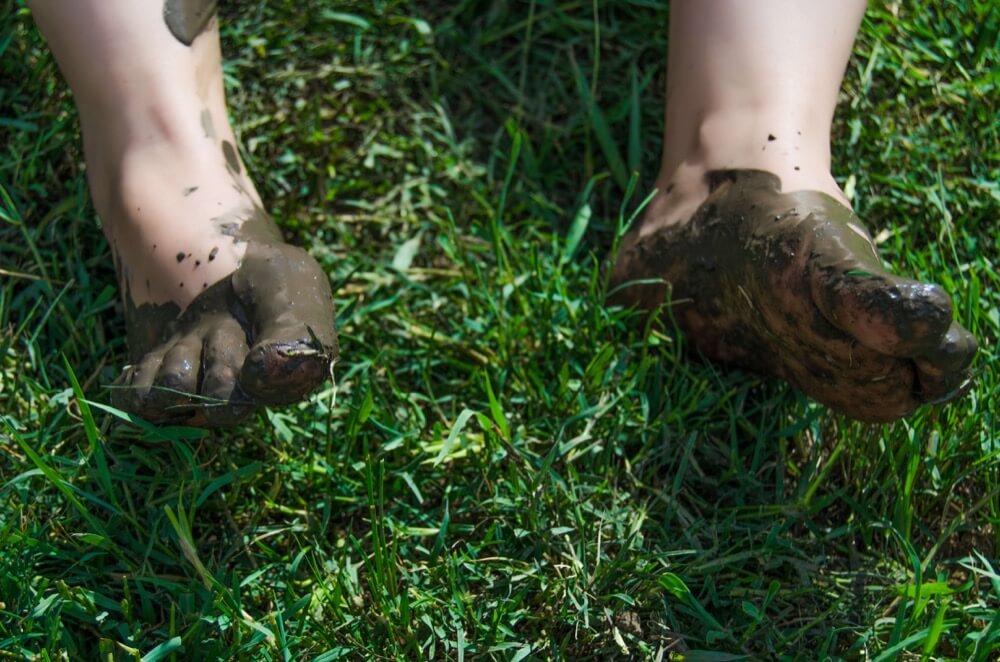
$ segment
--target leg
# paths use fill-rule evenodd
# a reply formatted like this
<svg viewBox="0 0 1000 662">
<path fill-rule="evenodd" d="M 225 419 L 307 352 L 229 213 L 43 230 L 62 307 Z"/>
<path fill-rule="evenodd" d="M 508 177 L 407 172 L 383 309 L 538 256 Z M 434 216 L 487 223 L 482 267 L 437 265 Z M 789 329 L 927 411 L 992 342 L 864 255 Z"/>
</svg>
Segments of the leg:
<svg viewBox="0 0 1000 662">
<path fill-rule="evenodd" d="M 337 350 L 332 300 L 326 275 L 304 250 L 287 245 L 265 211 L 241 160 L 227 115 L 222 80 L 220 44 L 213 2 L 191 0 L 97 0 L 33 0 L 30 7 L 73 92 L 80 115 L 90 190 L 113 256 L 124 301 L 131 361 L 112 396 L 117 405 L 154 421 L 209 425 L 234 424 L 259 404 L 281 404 L 300 399 L 322 381 Z"/>
<path fill-rule="evenodd" d="M 830 132 L 838 91 L 866 1 L 828 2 L 792 0 L 674 0 L 671 10 L 665 142 L 657 195 L 640 224 L 626 238 L 613 274 L 616 283 L 660 277 L 664 284 L 623 286 L 619 300 L 651 310 L 664 301 L 671 288 L 672 313 L 691 344 L 712 359 L 740 364 L 787 380 L 839 412 L 868 421 L 886 421 L 907 414 L 923 402 L 949 399 L 962 392 L 977 344 L 952 318 L 951 300 L 939 287 L 891 275 L 883 268 L 873 243 L 830 173 Z"/>
</svg>

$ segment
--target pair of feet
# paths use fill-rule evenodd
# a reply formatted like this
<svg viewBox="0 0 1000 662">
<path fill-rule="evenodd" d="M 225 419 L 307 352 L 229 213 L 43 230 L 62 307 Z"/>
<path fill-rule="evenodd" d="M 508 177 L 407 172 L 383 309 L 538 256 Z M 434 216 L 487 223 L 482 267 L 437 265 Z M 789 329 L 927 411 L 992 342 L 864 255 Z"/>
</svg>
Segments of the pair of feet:
<svg viewBox="0 0 1000 662">
<path fill-rule="evenodd" d="M 836 411 L 866 421 L 889 421 L 909 413 L 923 403 L 948 400 L 962 394 L 977 345 L 971 335 L 952 320 L 951 300 L 939 287 L 895 276 L 885 270 L 869 235 L 848 207 L 822 192 L 782 192 L 779 176 L 759 170 L 710 170 L 688 192 L 666 180 L 641 224 L 627 236 L 613 269 L 614 301 L 652 311 L 669 299 L 669 312 L 692 346 L 711 359 L 748 368 L 786 380 Z M 326 274 L 304 250 L 286 244 L 263 210 L 231 141 L 218 139 L 206 125 L 203 139 L 183 152 L 191 167 L 163 167 L 164 153 L 144 154 L 108 177 L 102 190 L 114 192 L 97 205 L 115 221 L 105 227 L 113 246 L 126 307 L 131 360 L 113 391 L 114 403 L 153 422 L 213 426 L 235 425 L 259 406 L 288 404 L 304 397 L 325 379 L 337 352 L 332 299 Z"/>
</svg>

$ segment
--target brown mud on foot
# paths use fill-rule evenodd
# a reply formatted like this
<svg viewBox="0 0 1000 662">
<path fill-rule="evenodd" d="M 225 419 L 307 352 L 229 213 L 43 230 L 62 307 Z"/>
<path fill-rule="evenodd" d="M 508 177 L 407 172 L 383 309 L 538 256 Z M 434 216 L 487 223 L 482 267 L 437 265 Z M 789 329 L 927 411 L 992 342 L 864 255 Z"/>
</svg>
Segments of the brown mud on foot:
<svg viewBox="0 0 1000 662">
<path fill-rule="evenodd" d="M 165 0 L 163 8 L 163 16 L 167 27 L 175 38 L 184 45 L 190 46 L 198 35 L 202 33 L 215 13 L 217 4 L 216 0 Z"/>
<path fill-rule="evenodd" d="M 904 416 L 923 403 L 948 401 L 963 394 L 970 384 L 969 366 L 978 347 L 971 334 L 952 320 L 952 302 L 941 287 L 895 276 L 884 270 L 871 238 L 853 212 L 823 192 L 780 193 L 780 178 L 770 173 L 751 170 L 727 170 L 708 173 L 709 196 L 688 222 L 665 228 L 641 239 L 637 230 L 627 236 L 613 272 L 614 302 L 650 311 L 664 302 L 670 289 L 672 315 L 690 344 L 709 358 L 783 378 L 838 412 L 868 422 L 885 422 Z M 660 283 L 627 285 L 640 279 L 659 279 Z"/>
<path fill-rule="evenodd" d="M 318 264 L 303 249 L 283 243 L 277 229 L 261 209 L 247 210 L 235 228 L 230 214 L 224 219 L 232 241 L 247 241 L 247 250 L 238 268 L 227 277 L 204 289 L 183 312 L 174 303 L 131 305 L 131 297 L 126 293 L 126 320 L 131 361 L 117 381 L 111 396 L 114 405 L 153 422 L 213 427 L 231 426 L 248 416 L 257 405 L 282 405 L 300 400 L 325 380 L 338 353 L 333 301 L 328 279 Z M 218 248 L 212 248 L 196 258 L 212 260 Z"/>
</svg>

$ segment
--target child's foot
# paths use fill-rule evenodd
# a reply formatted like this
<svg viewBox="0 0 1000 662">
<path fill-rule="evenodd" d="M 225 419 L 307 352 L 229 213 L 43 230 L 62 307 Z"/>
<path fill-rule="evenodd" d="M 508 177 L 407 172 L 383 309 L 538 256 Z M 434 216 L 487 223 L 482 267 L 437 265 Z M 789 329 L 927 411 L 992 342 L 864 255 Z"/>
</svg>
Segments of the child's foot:
<svg viewBox="0 0 1000 662">
<path fill-rule="evenodd" d="M 215 0 L 167 0 L 162 3 L 127 0 L 95 0 L 88 2 L 32 3 L 32 9 L 74 94 L 82 129 L 90 190 L 113 254 L 124 301 L 131 359 L 112 393 L 115 404 L 154 422 L 214 426 L 235 424 L 257 405 L 284 404 L 302 398 L 326 377 L 337 350 L 332 298 L 326 274 L 304 250 L 286 244 L 265 211 L 241 161 L 226 109 L 218 25 L 214 18 Z"/>
<path fill-rule="evenodd" d="M 114 405 L 154 422 L 215 427 L 236 424 L 259 405 L 284 405 L 303 398 L 327 377 L 337 350 L 332 295 L 326 274 L 304 250 L 287 244 L 263 209 L 228 133 L 217 137 L 210 115 L 203 112 L 198 133 L 131 146 L 115 159 L 89 159 L 113 164 L 90 173 L 96 204 L 114 253 L 125 306 L 130 360 L 111 393 Z"/>
<path fill-rule="evenodd" d="M 642 225 L 626 238 L 613 274 L 618 300 L 650 311 L 671 296 L 671 313 L 691 345 L 712 359 L 742 365 L 786 380 L 844 415 L 879 423 L 904 416 L 923 403 L 947 401 L 965 393 L 971 377 L 968 368 L 978 346 L 972 336 L 952 319 L 952 301 L 940 287 L 895 276 L 885 271 L 868 233 L 850 209 L 826 193 L 809 191 L 782 194 L 778 176 L 758 170 L 721 170 L 707 173 L 707 197 L 686 220 L 657 221 L 656 214 L 666 219 L 672 211 L 662 196 Z M 638 279 L 662 279 L 662 285 L 623 285 Z"/>
</svg>

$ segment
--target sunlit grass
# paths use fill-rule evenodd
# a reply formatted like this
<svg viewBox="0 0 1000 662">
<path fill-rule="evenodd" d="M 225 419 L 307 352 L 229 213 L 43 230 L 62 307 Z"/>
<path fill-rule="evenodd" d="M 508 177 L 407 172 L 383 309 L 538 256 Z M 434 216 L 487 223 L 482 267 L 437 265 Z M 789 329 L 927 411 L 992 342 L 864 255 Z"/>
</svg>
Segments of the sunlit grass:
<svg viewBox="0 0 1000 662">
<path fill-rule="evenodd" d="M 993 659 L 1000 650 L 997 334 L 1000 329 L 1000 208 L 997 88 L 998 14 L 989 2 L 950 2 L 918 10 L 897 4 L 870 10 L 846 78 L 834 138 L 835 171 L 896 269 L 939 282 L 955 295 L 957 316 L 982 341 L 975 387 L 960 404 L 927 408 L 893 426 L 867 426 L 836 417 L 792 389 L 684 357 L 682 340 L 605 306 L 605 259 L 617 233 L 648 193 L 659 157 L 666 9 L 645 3 L 491 3 L 387 3 L 379 9 L 321 2 L 239 3 L 222 17 L 227 80 L 236 129 L 256 183 L 290 238 L 310 247 L 335 284 L 343 349 L 336 380 L 302 405 L 261 414 L 237 431 L 222 433 L 133 425 L 108 409 L 107 390 L 125 356 L 110 257 L 92 218 L 72 101 L 26 12 L 10 0 L 0 0 L 0 651 L 8 657 L 160 659 L 681 659 Z"/>
</svg>

